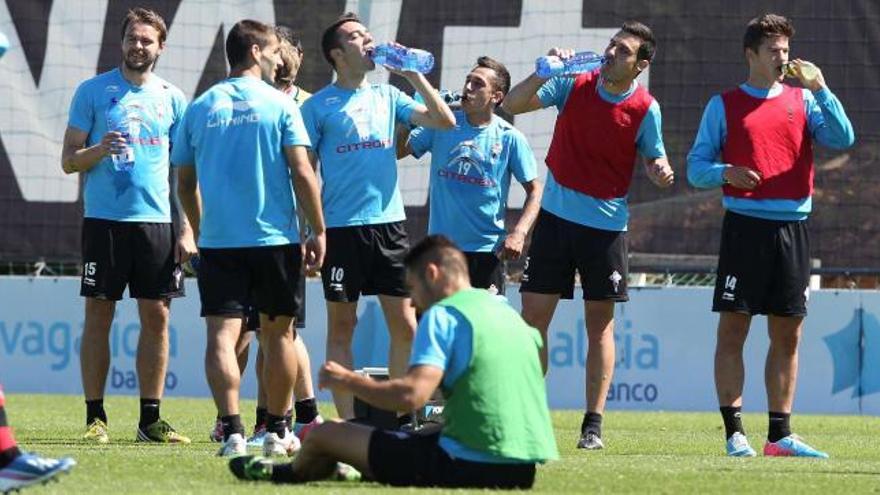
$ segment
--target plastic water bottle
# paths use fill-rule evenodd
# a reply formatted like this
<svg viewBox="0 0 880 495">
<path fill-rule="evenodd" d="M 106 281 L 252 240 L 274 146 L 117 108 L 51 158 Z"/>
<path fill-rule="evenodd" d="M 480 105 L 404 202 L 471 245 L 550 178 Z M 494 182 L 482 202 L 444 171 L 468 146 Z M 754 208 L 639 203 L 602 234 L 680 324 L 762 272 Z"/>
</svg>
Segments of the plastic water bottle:
<svg viewBox="0 0 880 495">
<path fill-rule="evenodd" d="M 117 153 L 112 153 L 111 157 L 114 167 L 118 171 L 131 171 L 135 164 L 135 157 L 134 148 L 128 143 L 133 133 L 132 130 L 134 123 L 130 117 L 126 108 L 118 102 L 117 98 L 113 98 L 106 112 L 107 125 L 108 131 L 113 131 L 121 133 L 123 137 L 127 142 L 123 150 Z"/>
<path fill-rule="evenodd" d="M 536 66 L 535 73 L 542 78 L 548 78 L 556 76 L 573 75 L 590 72 L 601 66 L 605 61 L 605 57 L 594 52 L 579 52 L 567 59 L 563 60 L 556 56 L 542 56 L 537 59 L 535 65 Z"/>
<path fill-rule="evenodd" d="M 441 89 L 439 93 L 441 100 L 449 106 L 453 108 L 459 107 L 461 105 L 462 95 L 460 91 L 455 90 Z M 420 93 L 416 92 L 414 95 L 414 100 L 422 104 L 425 104 L 424 99 Z"/>
<path fill-rule="evenodd" d="M 810 81 L 818 77 L 819 73 L 819 69 L 811 62 L 803 61 L 801 63 L 801 72 L 806 79 Z M 793 63 L 789 62 L 783 64 L 782 70 L 786 77 L 797 78 L 797 73 Z"/>
<path fill-rule="evenodd" d="M 407 71 L 414 71 L 426 74 L 430 72 L 434 65 L 434 58 L 432 54 L 424 50 L 404 47 L 387 43 L 375 47 L 371 53 L 371 57 L 376 64 L 388 66 L 393 69 Z"/>
</svg>

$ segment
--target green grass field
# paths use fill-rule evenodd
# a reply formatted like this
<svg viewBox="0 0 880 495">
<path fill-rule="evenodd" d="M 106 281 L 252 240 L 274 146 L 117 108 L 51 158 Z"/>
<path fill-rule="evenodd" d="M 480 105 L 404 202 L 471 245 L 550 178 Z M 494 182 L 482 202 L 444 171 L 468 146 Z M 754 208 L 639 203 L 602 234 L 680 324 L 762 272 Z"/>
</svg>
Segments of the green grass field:
<svg viewBox="0 0 880 495">
<path fill-rule="evenodd" d="M 540 468 L 534 491 L 548 493 L 849 493 L 880 493 L 880 417 L 798 416 L 793 421 L 794 430 L 833 457 L 829 460 L 763 458 L 735 459 L 723 457 L 723 433 L 717 413 L 622 412 L 610 411 L 605 420 L 605 452 L 578 452 L 574 447 L 581 418 L 578 412 L 554 412 L 553 419 L 562 459 Z M 229 472 L 224 460 L 214 457 L 217 446 L 206 439 L 215 417 L 212 402 L 202 399 L 170 399 L 163 404 L 163 415 L 180 431 L 193 437 L 194 443 L 188 446 L 143 445 L 134 442 L 137 413 L 137 398 L 109 397 L 106 403 L 111 429 L 111 444 L 104 446 L 87 445 L 78 440 L 83 430 L 84 410 L 81 397 L 7 394 L 7 412 L 18 439 L 24 448 L 52 456 L 71 455 L 79 462 L 71 474 L 54 483 L 32 489 L 31 493 L 87 493 L 91 494 L 166 493 L 251 493 L 259 487 L 259 493 L 345 493 L 416 492 L 412 490 L 391 489 L 370 483 L 320 483 L 299 487 L 237 482 Z M 755 448 L 760 449 L 766 429 L 765 414 L 746 414 L 744 420 Z M 243 406 L 246 424 L 252 424 L 253 403 L 248 401 Z M 466 491 L 431 490 L 437 493 L 470 493 Z"/>
</svg>

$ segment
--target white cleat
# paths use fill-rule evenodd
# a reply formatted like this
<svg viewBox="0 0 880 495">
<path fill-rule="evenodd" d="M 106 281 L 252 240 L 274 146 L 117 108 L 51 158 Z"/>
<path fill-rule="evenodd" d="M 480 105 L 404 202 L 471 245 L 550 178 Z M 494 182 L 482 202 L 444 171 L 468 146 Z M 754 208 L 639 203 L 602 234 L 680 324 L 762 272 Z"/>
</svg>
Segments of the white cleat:
<svg viewBox="0 0 880 495">
<path fill-rule="evenodd" d="M 268 432 L 265 436 L 263 444 L 263 455 L 267 457 L 276 456 L 292 456 L 300 450 L 301 446 L 300 440 L 290 430 L 285 430 L 285 434 L 283 438 L 272 432 Z"/>
<path fill-rule="evenodd" d="M 222 444 L 217 454 L 219 457 L 233 457 L 247 454 L 247 444 L 243 435 L 238 433 L 234 433 L 227 438 Z"/>
</svg>

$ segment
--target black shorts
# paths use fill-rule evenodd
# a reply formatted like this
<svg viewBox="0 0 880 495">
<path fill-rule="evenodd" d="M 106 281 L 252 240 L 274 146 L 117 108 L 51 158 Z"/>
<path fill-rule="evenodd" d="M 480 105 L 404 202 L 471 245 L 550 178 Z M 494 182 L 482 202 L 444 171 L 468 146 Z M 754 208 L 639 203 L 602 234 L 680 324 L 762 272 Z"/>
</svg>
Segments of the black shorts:
<svg viewBox="0 0 880 495">
<path fill-rule="evenodd" d="M 198 282 L 202 305 L 201 316 L 246 316 L 247 307 L 252 303 L 258 312 L 272 317 L 279 316 L 296 317 L 302 305 L 301 284 L 301 253 L 299 243 L 286 245 L 239 248 L 200 248 L 200 264 Z"/>
<path fill-rule="evenodd" d="M 467 263 L 471 286 L 489 290 L 494 286 L 498 294 L 504 295 L 506 282 L 505 275 L 505 263 L 499 259 L 495 253 L 491 252 L 464 252 Z"/>
<path fill-rule="evenodd" d="M 301 277 L 298 290 L 301 295 L 301 299 L 298 312 L 295 318 L 295 328 L 304 330 L 306 322 L 305 316 L 306 312 L 306 288 L 305 290 L 306 277 Z M 244 312 L 246 323 L 246 331 L 258 331 L 260 327 L 259 312 L 254 304 L 249 304 Z"/>
<path fill-rule="evenodd" d="M 376 429 L 371 435 L 368 450 L 368 463 L 376 481 L 395 486 L 525 489 L 532 488 L 535 476 L 535 464 L 498 464 L 474 462 L 451 458 L 439 445 L 440 430 L 432 434 L 422 435 L 403 432 Z"/>
<path fill-rule="evenodd" d="M 176 237 L 172 223 L 125 222 L 91 218 L 85 218 L 82 227 L 82 243 L 83 273 L 81 279 L 81 296 L 116 301 L 120 300 L 127 284 L 131 298 L 156 299 L 168 299 L 184 296 L 183 273 L 181 266 L 175 262 Z"/>
<path fill-rule="evenodd" d="M 537 219 L 522 278 L 521 291 L 545 294 L 560 294 L 563 299 L 573 299 L 575 271 L 579 272 L 584 299 L 594 301 L 627 301 L 628 252 L 625 231 L 611 231 L 592 228 L 562 219 L 542 209 Z"/>
<path fill-rule="evenodd" d="M 728 211 L 724 217 L 721 244 L 712 309 L 716 312 L 732 312 L 752 314 L 770 314 L 780 316 L 805 316 L 809 290 L 810 268 L 810 243 L 807 221 L 773 221 L 742 215 Z"/>
<path fill-rule="evenodd" d="M 356 302 L 360 295 L 373 295 L 377 294 L 401 297 L 407 297 L 403 259 L 409 247 L 404 221 L 384 224 L 328 228 L 326 256 L 321 270 L 325 299 L 332 302 Z"/>
</svg>

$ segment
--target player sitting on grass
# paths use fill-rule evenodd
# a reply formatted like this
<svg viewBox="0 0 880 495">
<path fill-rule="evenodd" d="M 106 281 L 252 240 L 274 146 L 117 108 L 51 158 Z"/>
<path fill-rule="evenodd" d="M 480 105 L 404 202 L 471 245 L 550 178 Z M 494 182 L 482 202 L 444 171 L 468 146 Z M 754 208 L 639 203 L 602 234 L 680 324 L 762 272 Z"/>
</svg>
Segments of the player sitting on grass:
<svg viewBox="0 0 880 495">
<path fill-rule="evenodd" d="M 530 488 L 534 481 L 536 464 L 558 458 L 538 352 L 542 338 L 508 305 L 484 290 L 471 288 L 465 256 L 446 237 L 430 235 L 408 253 L 405 260 L 407 284 L 417 308 L 424 311 L 414 342 L 409 370 L 404 377 L 379 382 L 355 373 L 334 362 L 324 363 L 318 380 L 321 387 L 345 391 L 380 409 L 411 412 L 424 404 L 439 386 L 447 400 L 443 413 L 445 424 L 441 430 L 425 434 L 387 431 L 348 422 L 327 422 L 313 429 L 293 463 L 275 464 L 263 457 L 243 456 L 230 460 L 230 469 L 238 479 L 296 483 L 325 479 L 336 473 L 339 461 L 351 465 L 369 479 L 396 486 L 435 486 L 489 488 Z"/>
</svg>

